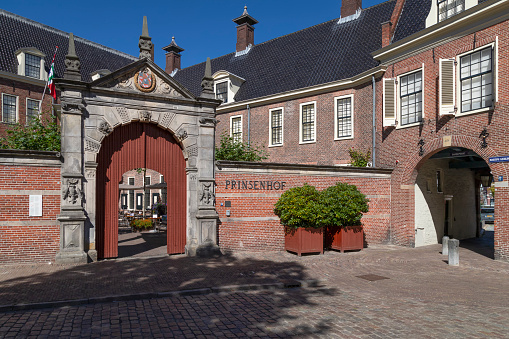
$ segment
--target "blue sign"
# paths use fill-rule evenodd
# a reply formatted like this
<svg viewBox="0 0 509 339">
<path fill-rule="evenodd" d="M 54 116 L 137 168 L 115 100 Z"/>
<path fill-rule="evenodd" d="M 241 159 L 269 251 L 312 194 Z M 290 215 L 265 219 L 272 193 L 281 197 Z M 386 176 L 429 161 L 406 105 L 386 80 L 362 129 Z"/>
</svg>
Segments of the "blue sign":
<svg viewBox="0 0 509 339">
<path fill-rule="evenodd" d="M 498 181 L 501 182 L 503 181 L 503 176 L 501 175 L 499 176 L 498 177 Z"/>
<path fill-rule="evenodd" d="M 489 158 L 489 162 L 491 163 L 508 162 L 509 162 L 509 156 L 502 156 L 498 157 L 493 157 Z"/>
</svg>

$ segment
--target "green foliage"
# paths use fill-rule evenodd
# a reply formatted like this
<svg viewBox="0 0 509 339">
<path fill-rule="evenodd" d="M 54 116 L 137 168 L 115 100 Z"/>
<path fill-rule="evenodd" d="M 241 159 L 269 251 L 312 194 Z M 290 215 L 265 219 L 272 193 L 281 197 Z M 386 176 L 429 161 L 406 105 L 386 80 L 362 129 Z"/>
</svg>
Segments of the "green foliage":
<svg viewBox="0 0 509 339">
<path fill-rule="evenodd" d="M 309 227 L 319 228 L 318 219 L 320 217 L 317 212 L 319 205 L 319 193 L 314 186 L 304 184 L 304 186 L 292 188 L 283 193 L 278 201 L 275 205 L 274 212 L 280 219 L 282 224 L 290 228 Z"/>
<path fill-rule="evenodd" d="M 38 117 L 33 118 L 26 126 L 19 123 L 9 126 L 7 130 L 7 136 L 0 139 L 0 148 L 5 149 L 31 150 L 50 151 L 60 151 L 61 147 L 61 138 L 60 127 L 55 116 L 51 114 L 51 118 L 47 118 L 43 121 Z"/>
<path fill-rule="evenodd" d="M 351 226 L 360 225 L 360 221 L 363 213 L 368 212 L 368 204 L 369 200 L 358 190 L 356 186 L 344 183 L 338 183 L 334 186 L 329 187 L 323 191 L 317 191 L 315 187 L 305 184 L 301 187 L 295 187 L 290 189 L 283 193 L 275 205 L 274 209 L 274 213 L 279 217 L 282 224 L 290 228 L 308 227 L 317 228 L 329 226 Z"/>
<path fill-rule="evenodd" d="M 368 164 L 371 159 L 371 151 L 369 150 L 365 153 L 361 151 L 354 150 L 353 148 L 352 148 L 348 150 L 351 160 L 350 159 L 350 164 L 355 167 L 367 167 Z"/>
<path fill-rule="evenodd" d="M 320 197 L 319 201 L 321 218 L 319 220 L 319 226 L 351 226 L 360 225 L 363 213 L 368 212 L 368 204 L 369 200 L 359 191 L 355 185 L 352 185 L 338 182 L 335 186 L 329 187 L 320 193 Z"/>
<path fill-rule="evenodd" d="M 250 145 L 249 143 L 240 141 L 234 141 L 233 137 L 231 137 L 226 133 L 222 133 L 220 141 L 220 146 L 215 148 L 215 154 L 216 160 L 243 161 L 261 161 L 268 158 L 268 153 L 264 150 L 256 146 Z"/>
<path fill-rule="evenodd" d="M 150 219 L 135 219 L 130 222 L 130 227 L 140 230 L 144 230 L 149 229 L 153 227 L 152 220 Z"/>
</svg>

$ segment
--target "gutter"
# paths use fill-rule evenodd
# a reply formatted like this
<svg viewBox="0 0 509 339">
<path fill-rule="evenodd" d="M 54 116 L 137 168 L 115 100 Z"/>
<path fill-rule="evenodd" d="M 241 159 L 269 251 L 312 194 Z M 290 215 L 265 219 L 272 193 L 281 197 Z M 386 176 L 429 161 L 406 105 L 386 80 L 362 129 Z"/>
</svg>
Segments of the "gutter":
<svg viewBox="0 0 509 339">
<path fill-rule="evenodd" d="M 376 86 L 375 77 L 376 76 L 372 75 L 372 111 L 373 109 L 372 116 L 372 167 L 376 167 Z"/>
</svg>

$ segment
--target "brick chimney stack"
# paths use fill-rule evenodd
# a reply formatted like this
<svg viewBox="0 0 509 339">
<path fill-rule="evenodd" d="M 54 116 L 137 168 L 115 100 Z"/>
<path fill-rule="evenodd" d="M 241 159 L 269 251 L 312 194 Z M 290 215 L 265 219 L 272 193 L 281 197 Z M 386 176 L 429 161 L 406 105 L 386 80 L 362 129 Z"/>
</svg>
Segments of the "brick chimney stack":
<svg viewBox="0 0 509 339">
<path fill-rule="evenodd" d="M 171 42 L 168 46 L 161 48 L 166 51 L 166 61 L 165 72 L 169 74 L 171 74 L 177 69 L 181 69 L 181 55 L 180 53 L 185 50 L 183 49 L 177 45 L 175 41 L 175 37 L 173 37 Z"/>
<path fill-rule="evenodd" d="M 341 11 L 341 18 L 344 18 L 349 16 L 355 14 L 358 9 L 362 9 L 362 0 L 342 0 Z"/>
<path fill-rule="evenodd" d="M 247 11 L 247 6 L 245 6 L 243 14 L 239 17 L 233 20 L 237 25 L 237 35 L 236 52 L 240 52 L 245 50 L 249 45 L 254 45 L 254 25 L 259 22 L 249 15 Z"/>
</svg>

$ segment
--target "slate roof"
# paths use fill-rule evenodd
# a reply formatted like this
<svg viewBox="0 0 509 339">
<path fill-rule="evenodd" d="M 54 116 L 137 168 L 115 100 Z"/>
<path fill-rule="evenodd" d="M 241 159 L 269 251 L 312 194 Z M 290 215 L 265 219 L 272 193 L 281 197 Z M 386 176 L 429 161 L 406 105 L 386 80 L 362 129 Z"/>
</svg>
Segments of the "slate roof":
<svg viewBox="0 0 509 339">
<path fill-rule="evenodd" d="M 425 22 L 431 8 L 432 1 L 436 0 L 406 0 L 402 11 L 401 16 L 396 28 L 392 42 L 395 42 L 420 31 L 426 28 L 425 26 Z M 478 0 L 479 4 L 488 0 Z"/>
<path fill-rule="evenodd" d="M 46 54 L 45 61 L 46 69 L 48 72 L 56 45 L 59 46 L 55 61 L 55 72 L 57 77 L 63 77 L 63 73 L 65 69 L 64 60 L 68 50 L 69 33 L 42 24 L 34 21 L 0 9 L 0 70 L 13 73 L 17 73 L 17 61 L 15 53 L 19 48 L 34 47 Z M 76 53 L 79 57 L 81 62 L 81 68 L 82 80 L 87 82 L 91 81 L 90 73 L 97 70 L 106 69 L 113 71 L 137 60 L 138 58 L 76 36 L 74 36 L 75 41 Z"/>
<path fill-rule="evenodd" d="M 235 95 L 235 101 L 241 101 L 349 78 L 379 65 L 372 57 L 370 53 L 381 48 L 381 24 L 390 20 L 396 1 L 392 0 L 362 10 L 359 18 L 349 22 L 338 24 L 338 19 L 333 20 L 293 33 L 257 45 L 246 55 L 235 57 L 235 53 L 228 54 L 211 60 L 212 74 L 220 70 L 225 70 L 247 80 Z M 204 75 L 205 63 L 201 63 L 181 70 L 176 73 L 175 79 L 185 86 L 194 94 L 199 96 L 201 92 L 201 81 Z"/>
</svg>

